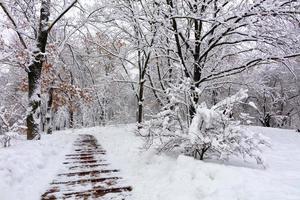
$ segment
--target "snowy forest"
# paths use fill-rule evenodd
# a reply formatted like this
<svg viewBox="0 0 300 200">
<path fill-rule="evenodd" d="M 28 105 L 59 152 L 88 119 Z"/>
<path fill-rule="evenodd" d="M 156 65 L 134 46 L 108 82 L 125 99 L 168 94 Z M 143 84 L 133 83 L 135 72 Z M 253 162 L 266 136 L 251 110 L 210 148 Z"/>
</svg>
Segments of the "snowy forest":
<svg viewBox="0 0 300 200">
<path fill-rule="evenodd" d="M 200 199 L 215 200 L 300 200 L 300 194 L 300 156 L 300 0 L 88 0 L 0 0 L 0 180 L 0 196 L 0 200 L 71 199 L 91 199 L 188 200 Z M 97 142 L 105 148 L 109 162 L 120 170 L 120 175 L 129 181 L 123 186 L 116 184 L 115 188 L 95 188 L 82 192 L 66 190 L 49 189 L 49 184 L 58 171 L 64 155 L 70 152 L 73 144 L 95 146 Z M 159 177 L 171 167 L 177 166 L 167 176 L 168 181 Z M 28 182 L 39 190 L 23 188 Z M 292 165 L 285 174 L 277 175 L 288 165 Z M 35 171 L 31 179 L 23 178 L 31 171 Z M 153 186 L 156 191 L 153 195 L 146 185 Z M 293 155 L 293 160 L 280 160 Z M 229 183 L 229 193 L 223 186 Z M 261 188 L 253 186 L 257 180 Z M 237 181 L 229 180 L 239 176 Z M 119 196 L 110 198 L 113 193 Z M 40 174 L 47 174 L 43 179 Z M 216 184 L 209 181 L 218 180 Z M 19 184 L 14 182 L 23 179 Z M 247 178 L 250 184 L 244 183 Z M 193 187 L 188 189 L 185 184 Z"/>
</svg>

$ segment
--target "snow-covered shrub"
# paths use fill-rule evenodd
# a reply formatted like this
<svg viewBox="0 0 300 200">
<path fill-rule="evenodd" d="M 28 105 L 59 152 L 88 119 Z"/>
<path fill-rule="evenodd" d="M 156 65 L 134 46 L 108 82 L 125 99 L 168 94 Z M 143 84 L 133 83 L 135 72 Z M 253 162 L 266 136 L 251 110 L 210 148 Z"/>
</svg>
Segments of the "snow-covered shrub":
<svg viewBox="0 0 300 200">
<path fill-rule="evenodd" d="M 5 147 L 3 148 L 8 147 L 10 146 L 11 137 L 8 135 L 3 134 L 1 135 L 0 136 L 0 145 L 1 143 L 0 147 Z"/>
<path fill-rule="evenodd" d="M 146 148 L 155 147 L 159 152 L 172 150 L 174 147 L 178 147 L 188 139 L 182 136 L 187 135 L 187 128 L 185 123 L 182 119 L 180 113 L 180 108 L 177 106 L 170 109 L 166 109 L 156 115 L 149 121 L 145 122 L 143 128 L 140 132 L 141 135 L 145 137 L 145 142 L 146 140 L 145 146 Z"/>
<path fill-rule="evenodd" d="M 4 147 L 9 147 L 11 146 L 11 142 L 14 140 L 24 140 L 24 136 L 21 135 L 17 132 L 8 132 L 0 134 L 0 148 L 2 147 L 6 148 Z"/>
<path fill-rule="evenodd" d="M 188 126 L 186 122 L 185 115 L 187 111 L 188 105 L 186 105 L 186 101 L 184 92 L 190 87 L 190 80 L 183 80 L 182 82 L 175 84 L 170 85 L 170 87 L 167 91 L 168 101 L 162 109 L 162 111 L 155 115 L 151 116 L 151 120 L 147 121 L 142 124 L 142 128 L 139 132 L 145 139 L 145 148 L 156 148 L 160 152 L 165 151 L 169 151 L 176 147 L 180 146 L 188 140 Z"/>
<path fill-rule="evenodd" d="M 9 132 L 21 132 L 24 128 L 24 121 L 26 114 L 18 105 L 11 105 L 13 106 L 3 107 L 5 106 L 0 107 L 0 134 L 3 134 Z"/>
<path fill-rule="evenodd" d="M 147 148 L 152 147 L 156 148 L 159 152 L 164 151 L 169 151 L 178 148 L 181 152 L 195 157 L 196 158 L 203 159 L 208 157 L 221 160 L 225 160 L 232 156 L 242 157 L 243 159 L 254 158 L 258 164 L 263 164 L 263 160 L 261 154 L 263 146 L 269 146 L 268 139 L 259 134 L 251 131 L 245 126 L 242 126 L 240 122 L 234 118 L 235 114 L 233 109 L 248 96 L 246 90 L 241 90 L 236 94 L 227 98 L 220 102 L 210 108 L 209 109 L 205 103 L 198 105 L 195 115 L 189 128 L 188 129 L 187 124 L 182 118 L 182 112 L 180 109 L 180 104 L 170 104 L 171 106 L 165 108 L 165 110 L 156 115 L 153 119 L 145 123 L 143 128 L 140 133 L 146 138 L 146 144 Z M 237 117 L 249 123 L 250 119 L 251 119 L 249 115 L 242 113 Z"/>
<path fill-rule="evenodd" d="M 196 114 L 189 129 L 189 135 L 190 143 L 188 147 L 189 150 L 196 158 L 198 155 L 200 159 L 203 159 L 205 155 L 222 160 L 227 159 L 231 156 L 235 156 L 245 158 L 249 157 L 255 159 L 258 164 L 262 164 L 263 160 L 261 154 L 262 150 L 261 146 L 268 146 L 269 144 L 268 140 L 260 134 L 252 132 L 246 126 L 240 126 L 240 122 L 236 120 L 232 117 L 232 108 L 246 98 L 247 98 L 247 90 L 240 90 L 238 93 L 228 98 L 209 108 L 204 103 L 197 107 Z"/>
</svg>

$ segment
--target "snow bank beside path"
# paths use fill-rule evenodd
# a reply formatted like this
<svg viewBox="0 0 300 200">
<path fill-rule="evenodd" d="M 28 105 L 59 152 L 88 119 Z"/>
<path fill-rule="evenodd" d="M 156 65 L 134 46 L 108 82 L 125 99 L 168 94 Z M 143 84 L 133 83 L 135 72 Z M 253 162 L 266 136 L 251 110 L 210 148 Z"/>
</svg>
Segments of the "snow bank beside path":
<svg viewBox="0 0 300 200">
<path fill-rule="evenodd" d="M 46 135 L 42 135 L 42 140 L 38 141 L 14 140 L 12 146 L 8 148 L 0 148 L 0 200 L 39 200 L 42 193 L 45 192 L 53 178 L 62 164 L 65 154 L 70 151 L 72 145 L 77 135 L 70 134 L 70 131 L 56 133 L 50 136 Z"/>
<path fill-rule="evenodd" d="M 300 134 L 292 130 L 286 130 L 254 127 L 250 128 L 262 133 L 270 138 L 272 143 L 272 148 L 265 153 L 267 168 L 263 169 L 252 163 L 244 163 L 237 160 L 225 163 L 202 162 L 189 157 L 172 154 L 157 155 L 152 151 L 145 151 L 141 149 L 143 141 L 134 134 L 134 126 L 123 125 L 115 127 L 91 128 L 57 133 L 51 136 L 44 136 L 41 141 L 21 141 L 9 148 L 0 149 L 0 200 L 40 200 L 40 195 L 48 189 L 49 185 L 61 167 L 65 154 L 71 151 L 71 146 L 78 134 L 94 134 L 107 153 L 106 158 L 113 168 L 120 169 L 120 173 L 126 182 L 133 187 L 132 200 L 260 200 L 300 200 Z"/>
<path fill-rule="evenodd" d="M 250 163 L 237 162 L 233 163 L 221 164 L 199 161 L 189 157 L 172 155 L 155 155 L 154 152 L 142 152 L 140 148 L 142 144 L 141 139 L 134 136 L 134 126 L 122 126 L 118 127 L 96 128 L 85 130 L 89 133 L 93 132 L 98 139 L 99 143 L 107 150 L 107 154 L 112 164 L 123 172 L 124 177 L 133 187 L 133 194 L 132 199 L 137 200 L 227 200 L 300 200 L 300 134 L 293 131 L 267 128 L 253 128 L 270 137 L 272 144 L 272 148 L 265 153 L 266 161 L 268 165 L 266 169 L 262 169 Z"/>
</svg>

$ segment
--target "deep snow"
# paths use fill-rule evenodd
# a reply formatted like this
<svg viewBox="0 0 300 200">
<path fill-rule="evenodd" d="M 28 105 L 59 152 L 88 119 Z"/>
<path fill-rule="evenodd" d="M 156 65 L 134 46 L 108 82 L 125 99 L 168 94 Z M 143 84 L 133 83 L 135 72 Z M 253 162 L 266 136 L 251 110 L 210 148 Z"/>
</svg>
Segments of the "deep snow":
<svg viewBox="0 0 300 200">
<path fill-rule="evenodd" d="M 272 148 L 265 152 L 265 156 L 267 165 L 266 170 L 252 163 L 245 163 L 236 160 L 225 163 L 202 162 L 185 156 L 179 156 L 175 154 L 165 154 L 157 155 L 152 151 L 145 151 L 140 148 L 144 142 L 134 135 L 134 125 L 123 125 L 118 127 L 92 128 L 71 131 L 59 132 L 51 136 L 44 136 L 42 140 L 33 142 L 21 141 L 9 148 L 0 150 L 0 200 L 37 200 L 60 169 L 64 154 L 68 152 L 77 134 L 94 134 L 100 143 L 107 151 L 107 158 L 114 168 L 120 169 L 123 177 L 133 188 L 132 199 L 137 200 L 234 200 L 300 200 L 300 134 L 292 130 L 287 130 L 253 127 L 252 129 L 258 131 L 271 138 Z"/>
<path fill-rule="evenodd" d="M 44 134 L 42 140 L 36 141 L 16 140 L 12 140 L 12 146 L 8 148 L 0 148 L 0 200 L 38 200 L 43 192 L 45 192 L 53 178 L 59 170 L 64 159 L 64 155 L 69 152 L 74 140 L 77 136 L 71 133 L 71 131 L 66 131 L 57 133 L 50 136 Z"/>
<path fill-rule="evenodd" d="M 122 126 L 117 128 L 113 127 L 93 129 L 100 134 L 97 135 L 98 140 L 107 150 L 112 163 L 123 170 L 125 178 L 133 185 L 133 199 L 142 200 L 240 200 L 300 200 L 300 134 L 292 130 L 284 130 L 278 129 L 253 127 L 252 129 L 260 132 L 271 138 L 272 148 L 265 152 L 265 156 L 267 167 L 264 169 L 252 163 L 246 163 L 236 161 L 231 163 L 221 164 L 200 161 L 186 156 L 166 155 L 157 155 L 152 152 L 143 152 L 139 149 L 142 145 L 141 139 L 134 136 L 134 128 L 131 126 Z"/>
</svg>

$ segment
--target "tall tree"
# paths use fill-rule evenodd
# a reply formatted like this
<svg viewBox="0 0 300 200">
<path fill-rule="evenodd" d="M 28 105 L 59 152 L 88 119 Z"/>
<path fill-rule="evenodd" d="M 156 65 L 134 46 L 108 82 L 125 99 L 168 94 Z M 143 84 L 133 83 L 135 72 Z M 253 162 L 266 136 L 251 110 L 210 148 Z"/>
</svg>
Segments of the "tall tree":
<svg viewBox="0 0 300 200">
<path fill-rule="evenodd" d="M 51 6 L 52 5 L 50 0 L 41 0 L 40 4 L 39 21 L 38 25 L 34 25 L 34 23 L 32 23 L 36 17 L 35 8 L 35 2 L 19 1 L 14 2 L 16 7 L 19 7 L 23 11 L 19 17 L 25 17 L 28 24 L 32 25 L 33 30 L 34 34 L 31 40 L 25 38 L 24 34 L 21 30 L 18 23 L 20 19 L 16 19 L 3 1 L 0 2 L 0 6 L 12 24 L 15 31 L 23 47 L 23 51 L 30 53 L 28 62 L 26 64 L 26 69 L 28 76 L 28 112 L 26 120 L 27 124 L 27 140 L 40 139 L 41 117 L 41 74 L 43 66 L 46 61 L 46 49 L 48 36 L 50 32 L 53 27 L 62 17 L 65 14 L 77 3 L 77 0 L 72 1 L 51 23 L 49 20 L 50 16 Z"/>
</svg>

